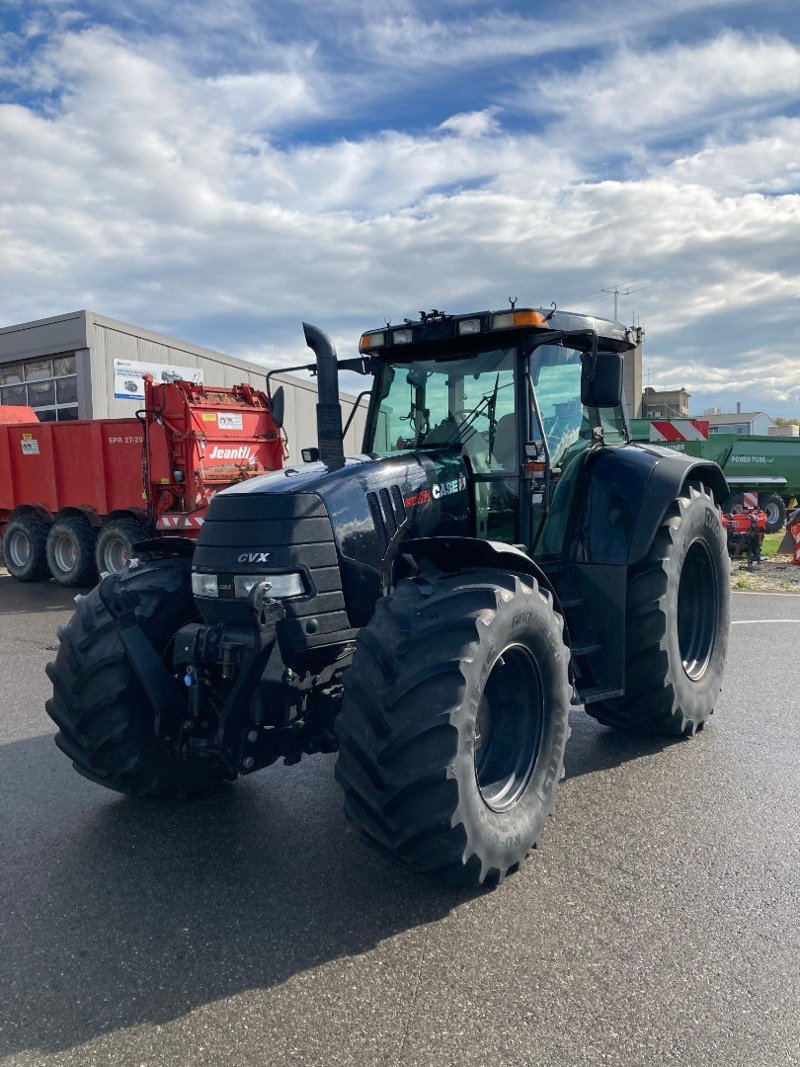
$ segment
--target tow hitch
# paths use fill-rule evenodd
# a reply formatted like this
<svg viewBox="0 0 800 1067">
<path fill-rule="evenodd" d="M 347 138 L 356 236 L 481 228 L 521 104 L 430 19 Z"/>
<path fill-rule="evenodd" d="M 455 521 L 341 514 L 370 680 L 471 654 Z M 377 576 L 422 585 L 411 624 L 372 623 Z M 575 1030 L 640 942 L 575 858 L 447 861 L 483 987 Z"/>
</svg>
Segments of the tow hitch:
<svg viewBox="0 0 800 1067">
<path fill-rule="evenodd" d="M 176 634 L 173 653 L 173 666 L 183 669 L 183 685 L 188 697 L 186 704 L 187 716 L 180 729 L 178 751 L 182 754 L 206 752 L 223 760 L 232 774 L 254 767 L 254 762 L 245 767 L 244 748 L 252 731 L 247 729 L 253 722 L 253 694 L 273 655 L 280 659 L 276 628 L 286 613 L 280 602 L 269 597 L 270 583 L 264 580 L 255 586 L 247 596 L 253 622 L 252 628 L 229 628 L 223 623 L 212 625 L 191 622 Z M 220 681 L 226 684 L 227 695 L 221 706 L 211 698 L 212 689 L 218 694 Z"/>
</svg>

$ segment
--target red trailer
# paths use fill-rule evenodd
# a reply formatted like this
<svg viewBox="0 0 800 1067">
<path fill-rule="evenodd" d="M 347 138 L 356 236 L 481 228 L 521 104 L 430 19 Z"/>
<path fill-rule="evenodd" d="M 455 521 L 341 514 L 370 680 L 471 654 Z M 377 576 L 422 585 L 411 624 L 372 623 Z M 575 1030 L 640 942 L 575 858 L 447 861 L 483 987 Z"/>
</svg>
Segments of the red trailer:
<svg viewBox="0 0 800 1067">
<path fill-rule="evenodd" d="M 52 577 L 65 586 L 92 584 L 99 572 L 120 570 L 127 562 L 134 543 L 162 533 L 196 537 L 212 495 L 221 488 L 283 466 L 284 449 L 278 400 L 245 384 L 230 388 L 205 387 L 184 381 L 156 384 L 146 378 L 145 406 L 134 418 L 52 423 L 38 422 L 30 408 L 0 407 L 0 522 L 6 566 L 16 580 L 35 581 Z"/>
</svg>

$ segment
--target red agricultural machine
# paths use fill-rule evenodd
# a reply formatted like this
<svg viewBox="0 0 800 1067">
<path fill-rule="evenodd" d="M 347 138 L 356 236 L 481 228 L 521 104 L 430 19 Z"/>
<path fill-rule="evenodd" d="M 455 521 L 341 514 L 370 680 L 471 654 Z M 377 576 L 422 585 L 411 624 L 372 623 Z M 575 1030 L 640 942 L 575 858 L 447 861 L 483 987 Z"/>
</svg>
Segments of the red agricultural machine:
<svg viewBox="0 0 800 1067">
<path fill-rule="evenodd" d="M 133 418 L 51 423 L 39 422 L 31 408 L 0 407 L 0 523 L 6 567 L 17 581 L 38 581 L 52 577 L 66 587 L 93 584 L 99 572 L 119 572 L 127 563 L 134 543 L 165 534 L 197 537 L 211 498 L 220 489 L 283 466 L 285 453 L 282 426 L 283 393 L 279 388 L 272 399 L 246 384 L 224 389 L 179 381 L 156 384 L 145 378 L 145 407 Z"/>
<path fill-rule="evenodd" d="M 761 563 L 761 547 L 768 528 L 768 513 L 756 506 L 745 506 L 743 510 L 722 514 L 722 521 L 727 533 L 728 552 L 732 559 L 747 554 L 748 570 L 754 570 L 756 564 Z"/>
</svg>

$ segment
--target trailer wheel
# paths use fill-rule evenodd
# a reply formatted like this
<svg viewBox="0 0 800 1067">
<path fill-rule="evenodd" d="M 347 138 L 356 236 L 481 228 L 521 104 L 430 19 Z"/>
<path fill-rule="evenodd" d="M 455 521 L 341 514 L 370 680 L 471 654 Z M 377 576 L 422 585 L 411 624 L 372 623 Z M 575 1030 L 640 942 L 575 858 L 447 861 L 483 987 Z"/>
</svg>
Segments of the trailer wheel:
<svg viewBox="0 0 800 1067">
<path fill-rule="evenodd" d="M 345 796 L 345 814 L 367 838 L 419 871 L 435 873 L 453 884 L 472 885 L 498 881 L 517 867 L 536 844 L 553 809 L 557 784 L 562 775 L 571 692 L 568 676 L 569 654 L 563 639 L 563 621 L 553 608 L 552 600 L 531 577 L 483 570 L 452 575 L 431 569 L 418 578 L 400 581 L 392 594 L 379 602 L 373 620 L 359 632 L 353 663 L 344 676 L 345 692 L 337 726 L 340 753 L 335 773 Z"/>
<path fill-rule="evenodd" d="M 57 520 L 52 526 L 48 534 L 46 547 L 48 567 L 53 578 L 63 586 L 72 587 L 93 585 L 97 580 L 94 552 L 97 535 L 87 519 L 81 516 L 69 516 Z"/>
<path fill-rule="evenodd" d="M 787 514 L 785 504 L 781 497 L 776 494 L 761 494 L 759 497 L 759 507 L 767 513 L 766 531 L 769 533 L 775 533 L 780 531 L 785 526 Z"/>
<path fill-rule="evenodd" d="M 124 517 L 111 520 L 104 524 L 98 536 L 95 551 L 96 568 L 99 573 L 118 573 L 125 569 L 133 555 L 133 544 L 150 538 L 150 533 L 144 524 L 137 519 Z"/>
<path fill-rule="evenodd" d="M 68 625 L 59 632 L 59 652 L 46 669 L 53 686 L 53 697 L 46 702 L 46 711 L 59 728 L 54 743 L 72 760 L 74 768 L 85 777 L 111 790 L 137 796 L 181 797 L 209 791 L 228 774 L 214 761 L 196 756 L 181 760 L 155 733 L 153 713 L 122 645 L 118 632 L 96 589 L 76 599 L 77 609 Z M 138 594 L 139 602 L 135 609 L 136 618 L 153 645 L 165 656 L 169 655 L 175 632 L 198 615 L 190 587 L 190 560 L 170 559 L 143 563 L 114 578 L 123 591 Z"/>
<path fill-rule="evenodd" d="M 585 706 L 588 714 L 609 727 L 657 734 L 690 735 L 703 728 L 720 693 L 730 625 L 730 567 L 724 531 L 711 494 L 701 483 L 690 483 L 667 512 L 644 562 L 631 571 L 627 589 L 626 622 L 626 689 L 624 697 Z"/>
<path fill-rule="evenodd" d="M 743 496 L 741 493 L 734 493 L 729 496 L 722 509 L 725 514 L 741 514 L 745 511 Z"/>
<path fill-rule="evenodd" d="M 7 524 L 3 537 L 3 552 L 6 566 L 12 577 L 21 582 L 33 582 L 47 580 L 50 576 L 46 552 L 46 544 L 50 523 L 40 515 L 33 512 L 12 517 Z"/>
</svg>

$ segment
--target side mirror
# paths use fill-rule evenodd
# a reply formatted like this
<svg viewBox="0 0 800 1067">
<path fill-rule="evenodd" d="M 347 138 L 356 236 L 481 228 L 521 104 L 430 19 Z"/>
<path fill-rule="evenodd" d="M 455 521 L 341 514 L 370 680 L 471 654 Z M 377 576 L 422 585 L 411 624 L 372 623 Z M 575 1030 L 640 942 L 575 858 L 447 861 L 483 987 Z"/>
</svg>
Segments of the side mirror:
<svg viewBox="0 0 800 1067">
<path fill-rule="evenodd" d="M 623 359 L 620 353 L 598 352 L 584 353 L 582 360 L 581 389 L 581 404 L 586 407 L 617 407 L 622 403 L 623 389 Z"/>
<path fill-rule="evenodd" d="M 271 398 L 271 412 L 273 420 L 279 429 L 283 428 L 285 407 L 285 395 L 283 386 L 278 386 Z"/>
</svg>

